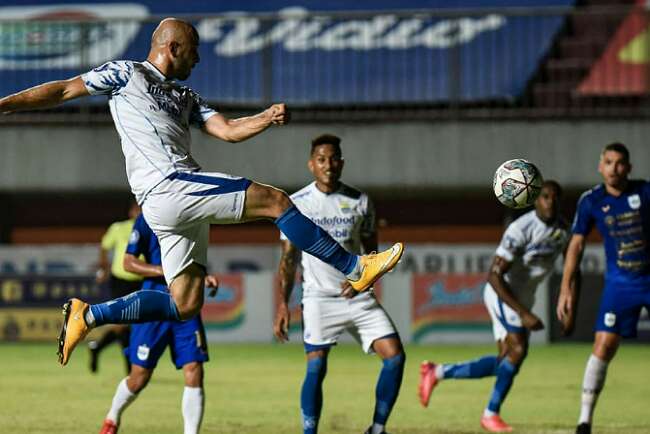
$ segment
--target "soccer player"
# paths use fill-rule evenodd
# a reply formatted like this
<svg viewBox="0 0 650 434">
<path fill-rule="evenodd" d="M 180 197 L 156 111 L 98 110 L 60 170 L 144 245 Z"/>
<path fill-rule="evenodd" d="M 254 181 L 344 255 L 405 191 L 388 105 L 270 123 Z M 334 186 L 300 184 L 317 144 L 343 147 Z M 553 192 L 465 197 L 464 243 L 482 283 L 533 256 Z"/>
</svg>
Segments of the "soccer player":
<svg viewBox="0 0 650 434">
<path fill-rule="evenodd" d="M 622 143 L 613 143 L 604 147 L 601 153 L 598 169 L 605 182 L 585 192 L 580 198 L 572 227 L 572 235 L 567 252 L 560 295 L 557 306 L 557 317 L 563 323 L 565 330 L 572 330 L 574 321 L 579 288 L 578 279 L 579 266 L 585 246 L 586 237 L 595 225 L 603 238 L 606 257 L 605 285 L 595 327 L 595 337 L 592 353 L 588 360 L 584 374 L 580 413 L 576 434 L 587 434 L 591 432 L 594 410 L 598 396 L 604 386 L 608 365 L 615 355 L 622 338 L 636 337 L 640 312 L 642 307 L 650 308 L 650 246 L 648 238 L 650 231 L 650 182 L 627 179 L 632 168 L 628 149 Z"/>
<path fill-rule="evenodd" d="M 108 281 L 111 298 L 122 297 L 141 288 L 142 282 L 142 277 L 124 269 L 124 256 L 132 231 L 135 219 L 140 213 L 140 208 L 134 200 L 130 205 L 128 213 L 129 219 L 111 224 L 101 240 L 99 252 L 99 266 L 95 280 L 100 284 Z M 98 340 L 89 342 L 90 358 L 90 369 L 94 374 L 98 369 L 99 356 L 105 347 L 117 340 L 123 348 L 128 347 L 130 331 L 129 326 L 116 324 L 111 326 Z M 130 370 L 129 359 L 125 357 L 127 374 Z M 109 262 L 109 252 L 112 257 Z"/>
<path fill-rule="evenodd" d="M 221 173 L 205 173 L 191 155 L 190 125 L 198 126 L 208 135 L 230 142 L 239 142 L 259 134 L 273 124 L 282 125 L 288 122 L 288 113 L 284 104 L 275 104 L 257 115 L 231 120 L 210 108 L 197 93 L 175 81 L 187 79 L 198 61 L 199 34 L 191 24 L 173 17 L 162 20 L 152 35 L 151 48 L 146 61 L 112 61 L 72 79 L 50 82 L 0 99 L 0 113 L 55 106 L 69 100 L 90 95 L 106 95 L 126 160 L 127 175 L 131 188 L 142 208 L 145 218 L 160 241 L 163 269 L 170 292 L 142 290 L 129 297 L 91 306 L 78 299 L 71 299 L 64 306 L 64 322 L 59 338 L 59 363 L 66 365 L 75 347 L 93 327 L 109 323 L 130 323 L 193 318 L 200 310 L 204 300 L 203 290 L 209 230 L 209 224 L 237 223 L 270 218 L 296 246 L 332 265 L 344 274 L 355 290 L 362 291 L 395 266 L 404 250 L 400 242 L 380 254 L 360 256 L 348 252 L 327 233 L 302 214 L 283 191 L 242 178 Z"/>
<path fill-rule="evenodd" d="M 344 331 L 348 330 L 360 343 L 364 352 L 378 354 L 383 364 L 376 387 L 376 400 L 373 422 L 365 434 L 385 434 L 384 427 L 399 393 L 405 360 L 405 356 L 400 339 L 391 320 L 371 291 L 360 294 L 348 285 L 344 273 L 308 252 L 302 252 L 303 284 L 303 328 L 307 367 L 301 394 L 301 409 L 304 434 L 313 434 L 317 432 L 323 399 L 322 386 L 326 374 L 329 351 Z M 315 180 L 291 196 L 297 207 L 350 251 L 356 253 L 374 251 L 377 247 L 377 238 L 374 209 L 367 195 L 341 182 L 340 179 L 344 163 L 339 138 L 333 135 L 326 134 L 315 138 L 312 142 L 308 167 Z M 282 256 L 279 268 L 281 281 L 280 302 L 274 325 L 274 335 L 282 342 L 287 341 L 290 317 L 288 301 L 293 287 L 300 248 L 282 234 Z"/>
<path fill-rule="evenodd" d="M 130 374 L 120 382 L 113 398 L 112 404 L 103 424 L 100 434 L 117 434 L 122 413 L 136 398 L 148 383 L 157 364 L 165 349 L 169 346 L 172 359 L 177 369 L 183 369 L 185 384 L 182 400 L 182 411 L 184 422 L 184 434 L 197 434 L 202 420 L 204 404 L 203 381 L 203 363 L 209 360 L 203 325 L 200 314 L 187 321 L 160 321 L 132 325 L 130 345 L 125 352 L 131 363 Z M 124 265 L 127 270 L 145 277 L 142 289 L 168 292 L 163 275 L 160 254 L 160 246 L 155 235 L 146 222 L 143 216 L 139 215 L 136 219 L 124 259 Z M 207 275 L 205 279 L 206 287 L 218 288 L 217 276 Z M 139 259 L 140 255 L 144 255 L 144 260 Z"/>
<path fill-rule="evenodd" d="M 489 401 L 480 420 L 481 426 L 489 432 L 509 432 L 513 430 L 500 416 L 500 409 L 527 354 L 530 332 L 544 329 L 544 324 L 531 310 L 535 300 L 535 292 L 539 284 L 552 270 L 557 257 L 565 250 L 569 237 L 568 225 L 559 214 L 560 185 L 554 181 L 548 180 L 543 183 L 539 197 L 535 200 L 535 208 L 518 218 L 508 226 L 496 251 L 484 291 L 484 301 L 493 323 L 493 331 L 499 354 L 484 356 L 474 360 L 451 364 L 438 364 L 427 361 L 422 362 L 420 370 L 419 396 L 421 404 L 427 407 L 433 390 L 440 381 L 450 379 L 470 379 L 496 376 L 496 381 Z"/>
</svg>

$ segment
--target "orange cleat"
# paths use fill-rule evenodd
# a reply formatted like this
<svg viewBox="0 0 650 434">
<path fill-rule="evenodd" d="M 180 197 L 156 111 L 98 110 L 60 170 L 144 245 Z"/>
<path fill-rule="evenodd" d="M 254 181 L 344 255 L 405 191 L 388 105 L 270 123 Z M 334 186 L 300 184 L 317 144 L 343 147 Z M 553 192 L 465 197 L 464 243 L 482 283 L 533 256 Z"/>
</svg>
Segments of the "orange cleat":
<svg viewBox="0 0 650 434">
<path fill-rule="evenodd" d="M 482 428 L 489 432 L 499 433 L 508 432 L 512 432 L 513 428 L 501 419 L 501 418 L 498 414 L 491 416 L 481 416 L 481 424 Z"/>
<path fill-rule="evenodd" d="M 418 389 L 418 395 L 422 406 L 427 407 L 433 390 L 439 382 L 439 380 L 435 374 L 436 364 L 425 360 L 421 363 L 420 370 L 420 379 Z"/>
<path fill-rule="evenodd" d="M 57 353 L 59 362 L 63 367 L 67 364 L 70 356 L 77 344 L 83 340 L 90 330 L 85 321 L 85 314 L 89 307 L 87 303 L 73 297 L 63 305 L 63 311 L 64 319 L 61 331 L 58 340 L 58 348 Z"/>
<path fill-rule="evenodd" d="M 391 271 L 397 264 L 400 260 L 404 250 L 404 245 L 401 243 L 396 243 L 390 248 L 382 252 L 361 256 L 359 260 L 362 268 L 361 275 L 358 280 L 347 280 L 356 291 L 361 292 L 368 289 L 380 278 L 386 273 Z"/>
<path fill-rule="evenodd" d="M 102 427 L 99 433 L 100 434 L 117 434 L 118 432 L 118 425 L 115 424 L 112 420 L 108 419 L 105 419 L 103 423 Z"/>
</svg>

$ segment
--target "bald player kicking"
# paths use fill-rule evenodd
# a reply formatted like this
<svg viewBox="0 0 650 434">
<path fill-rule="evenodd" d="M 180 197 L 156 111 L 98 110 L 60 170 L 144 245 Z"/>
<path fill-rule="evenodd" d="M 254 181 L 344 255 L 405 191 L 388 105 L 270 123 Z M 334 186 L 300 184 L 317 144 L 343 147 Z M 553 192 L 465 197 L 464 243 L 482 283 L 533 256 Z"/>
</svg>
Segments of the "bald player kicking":
<svg viewBox="0 0 650 434">
<path fill-rule="evenodd" d="M 149 55 L 145 61 L 112 61 L 71 79 L 46 83 L 0 99 L 0 113 L 53 107 L 70 100 L 91 95 L 106 95 L 115 126 L 120 136 L 129 183 L 148 223 L 158 238 L 161 246 L 163 272 L 170 292 L 143 290 L 102 304 L 90 305 L 78 299 L 71 299 L 63 305 L 64 320 L 58 343 L 59 363 L 66 365 L 75 347 L 93 327 L 111 323 L 139 323 L 152 321 L 187 320 L 198 314 L 203 304 L 209 225 L 247 222 L 260 219 L 271 219 L 295 246 L 340 270 L 356 291 L 363 291 L 396 265 L 404 251 L 401 242 L 380 253 L 360 256 L 348 252 L 323 230 L 302 214 L 284 191 L 243 178 L 216 172 L 204 172 L 190 154 L 190 124 L 199 127 L 205 134 L 230 142 L 240 142 L 260 133 L 272 125 L 282 125 L 288 123 L 288 113 L 284 104 L 275 104 L 255 116 L 229 119 L 212 109 L 197 93 L 174 80 L 187 80 L 198 61 L 199 34 L 190 23 L 169 17 L 161 22 L 153 33 Z"/>
</svg>

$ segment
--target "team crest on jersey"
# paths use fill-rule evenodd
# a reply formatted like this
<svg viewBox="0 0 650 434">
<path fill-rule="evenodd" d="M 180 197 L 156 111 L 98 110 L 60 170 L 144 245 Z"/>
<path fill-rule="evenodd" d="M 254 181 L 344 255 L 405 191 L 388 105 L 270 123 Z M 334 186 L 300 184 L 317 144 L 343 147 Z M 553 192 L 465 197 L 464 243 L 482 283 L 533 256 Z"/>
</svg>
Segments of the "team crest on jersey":
<svg viewBox="0 0 650 434">
<path fill-rule="evenodd" d="M 339 204 L 341 212 L 344 214 L 348 214 L 353 211 L 349 203 L 345 201 L 341 201 Z"/>
<path fill-rule="evenodd" d="M 148 359 L 150 352 L 150 348 L 146 345 L 144 344 L 139 346 L 137 352 L 137 356 L 139 360 L 144 361 Z"/>
<path fill-rule="evenodd" d="M 616 321 L 616 314 L 612 312 L 607 312 L 604 317 L 604 324 L 608 327 L 612 327 L 615 325 Z"/>
<path fill-rule="evenodd" d="M 140 236 L 139 231 L 135 230 L 133 230 L 130 235 L 129 240 L 129 244 L 136 244 L 139 240 Z"/>
<path fill-rule="evenodd" d="M 607 226 L 612 226 L 614 225 L 616 221 L 615 217 L 611 216 L 607 216 L 604 220 L 604 221 Z"/>
<path fill-rule="evenodd" d="M 628 197 L 628 203 L 631 209 L 639 209 L 641 205 L 641 200 L 639 194 L 635 194 Z"/>
</svg>

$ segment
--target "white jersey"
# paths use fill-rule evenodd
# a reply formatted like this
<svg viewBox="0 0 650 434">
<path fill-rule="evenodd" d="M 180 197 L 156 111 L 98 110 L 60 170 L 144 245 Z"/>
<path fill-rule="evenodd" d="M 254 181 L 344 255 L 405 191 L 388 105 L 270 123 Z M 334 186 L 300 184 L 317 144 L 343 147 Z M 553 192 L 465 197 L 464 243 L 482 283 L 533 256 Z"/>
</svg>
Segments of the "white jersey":
<svg viewBox="0 0 650 434">
<path fill-rule="evenodd" d="M 367 195 L 344 184 L 335 192 L 329 194 L 321 192 L 313 182 L 290 196 L 292 200 L 301 212 L 326 231 L 340 244 L 348 251 L 355 254 L 361 254 L 361 238 L 370 236 L 376 231 L 374 208 Z M 316 296 L 339 296 L 342 290 L 341 285 L 346 279 L 343 273 L 310 254 L 302 252 L 303 281 L 303 297 Z M 282 239 L 287 240 L 283 233 Z"/>
<path fill-rule="evenodd" d="M 562 218 L 549 225 L 544 222 L 537 216 L 536 212 L 533 210 L 521 216 L 509 225 L 504 234 L 495 254 L 511 263 L 511 267 L 504 277 L 518 301 L 530 308 L 533 303 L 537 286 L 552 269 L 558 255 L 563 252 L 570 236 L 567 223 Z"/>
<path fill-rule="evenodd" d="M 107 95 L 113 120 L 121 139 L 122 150 L 125 156 L 127 177 L 132 190 L 139 203 L 143 202 L 148 192 L 171 174 L 178 171 L 199 171 L 200 167 L 190 154 L 191 143 L 190 124 L 201 127 L 206 120 L 216 113 L 192 90 L 166 78 L 155 66 L 148 62 L 120 61 L 111 61 L 80 76 L 91 95 Z"/>
</svg>

